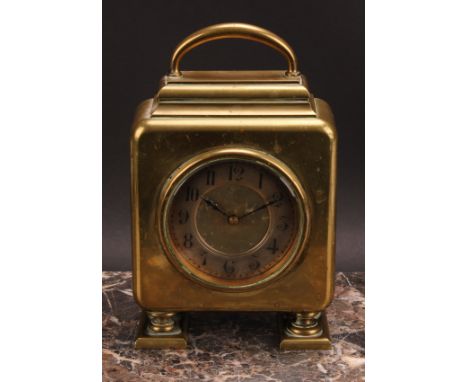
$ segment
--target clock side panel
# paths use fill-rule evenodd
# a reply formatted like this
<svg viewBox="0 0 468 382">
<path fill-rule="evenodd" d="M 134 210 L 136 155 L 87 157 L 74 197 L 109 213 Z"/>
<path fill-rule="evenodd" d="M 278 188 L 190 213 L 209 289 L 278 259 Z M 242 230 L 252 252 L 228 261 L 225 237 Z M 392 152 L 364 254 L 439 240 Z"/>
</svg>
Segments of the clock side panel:
<svg viewBox="0 0 468 382">
<path fill-rule="evenodd" d="M 334 279 L 334 232 L 336 161 L 336 136 L 334 128 L 329 122 L 316 118 L 183 118 L 160 119 L 141 119 L 135 127 L 132 140 L 132 173 L 133 255 L 134 294 L 137 301 L 143 308 L 165 311 L 226 310 L 274 310 L 278 311 L 323 310 L 331 301 Z M 260 288 L 239 292 L 228 292 L 211 289 L 191 280 L 173 266 L 165 254 L 159 236 L 158 198 L 164 183 L 175 169 L 198 153 L 214 148 L 231 147 L 250 148 L 270 153 L 283 162 L 293 170 L 313 202 L 312 230 L 298 261 L 286 274 Z"/>
</svg>

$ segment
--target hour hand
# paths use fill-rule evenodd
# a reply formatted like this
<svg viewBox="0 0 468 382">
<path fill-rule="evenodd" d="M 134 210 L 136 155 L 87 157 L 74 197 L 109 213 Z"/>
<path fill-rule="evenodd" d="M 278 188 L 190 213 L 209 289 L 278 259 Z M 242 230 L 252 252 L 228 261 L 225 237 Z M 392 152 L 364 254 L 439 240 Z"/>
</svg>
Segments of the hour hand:
<svg viewBox="0 0 468 382">
<path fill-rule="evenodd" d="M 239 217 L 239 220 L 256 212 L 266 208 L 271 205 L 281 200 L 281 197 L 277 198 L 276 198 L 264 204 L 249 211 L 248 211 Z"/>
<path fill-rule="evenodd" d="M 212 200 L 205 197 L 200 198 L 203 200 L 210 206 L 214 209 L 218 211 L 227 217 L 229 216 L 222 208 L 218 203 Z"/>
</svg>

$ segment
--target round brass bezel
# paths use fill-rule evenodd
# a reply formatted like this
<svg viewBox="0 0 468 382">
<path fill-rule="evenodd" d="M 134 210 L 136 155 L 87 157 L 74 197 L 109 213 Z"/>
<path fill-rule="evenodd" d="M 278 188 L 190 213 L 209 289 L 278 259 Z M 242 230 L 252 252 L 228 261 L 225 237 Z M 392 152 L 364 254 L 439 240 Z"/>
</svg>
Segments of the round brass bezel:
<svg viewBox="0 0 468 382">
<path fill-rule="evenodd" d="M 177 269 L 192 280 L 205 286 L 224 291 L 243 291 L 262 286 L 285 274 L 299 260 L 301 252 L 305 245 L 310 231 L 310 223 L 312 219 L 312 206 L 306 193 L 297 177 L 289 167 L 281 161 L 269 154 L 255 149 L 238 147 L 230 148 L 223 147 L 210 150 L 197 155 L 180 165 L 171 175 L 163 186 L 158 204 L 159 208 L 155 216 L 159 216 L 159 234 L 163 248 L 168 258 Z M 266 166 L 279 177 L 285 178 L 286 182 L 282 181 L 291 191 L 297 214 L 297 233 L 288 253 L 276 264 L 264 273 L 245 279 L 230 280 L 209 275 L 199 270 L 187 261 L 174 247 L 170 237 L 168 220 L 170 207 L 177 192 L 190 177 L 201 168 L 211 163 L 227 160 L 235 160 L 237 159 L 255 162 Z"/>
</svg>

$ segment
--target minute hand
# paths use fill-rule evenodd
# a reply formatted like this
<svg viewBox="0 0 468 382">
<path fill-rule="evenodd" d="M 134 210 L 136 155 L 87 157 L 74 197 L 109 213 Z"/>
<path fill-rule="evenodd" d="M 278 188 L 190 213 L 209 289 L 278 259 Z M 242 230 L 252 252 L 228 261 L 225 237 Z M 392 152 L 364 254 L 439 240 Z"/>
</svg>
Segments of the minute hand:
<svg viewBox="0 0 468 382">
<path fill-rule="evenodd" d="M 210 199 L 202 197 L 203 200 L 209 205 L 216 210 L 222 214 L 226 216 L 229 216 L 220 206 L 218 203 Z"/>
<path fill-rule="evenodd" d="M 247 212 L 239 217 L 239 220 L 258 211 L 263 209 L 281 200 L 282 199 L 274 199 L 265 204 L 253 209 L 253 210 Z"/>
</svg>

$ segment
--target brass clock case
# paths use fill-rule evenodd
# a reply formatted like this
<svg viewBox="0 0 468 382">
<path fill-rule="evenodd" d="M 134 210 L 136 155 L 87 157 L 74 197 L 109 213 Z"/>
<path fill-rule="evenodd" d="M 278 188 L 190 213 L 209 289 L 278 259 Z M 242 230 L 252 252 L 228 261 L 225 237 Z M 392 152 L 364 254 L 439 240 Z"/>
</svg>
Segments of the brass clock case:
<svg viewBox="0 0 468 382">
<path fill-rule="evenodd" d="M 334 276 L 336 151 L 336 136 L 330 111 L 326 103 L 317 99 L 313 100 L 318 116 L 265 116 L 261 118 L 243 115 L 226 118 L 222 116 L 208 118 L 201 116 L 151 118 L 153 100 L 149 100 L 141 105 L 134 127 L 132 142 L 132 171 L 133 257 L 134 295 L 137 301 L 145 310 L 166 311 L 237 310 L 286 311 L 322 311 L 332 301 Z M 267 153 L 291 169 L 310 202 L 310 229 L 295 262 L 282 275 L 253 289 L 230 291 L 208 287 L 190 278 L 175 266 L 173 259 L 168 253 L 161 235 L 161 211 L 164 211 L 162 192 L 167 186 L 168 179 L 180 168 L 197 156 L 220 147 L 243 149 L 247 147 L 260 152 Z"/>
<path fill-rule="evenodd" d="M 150 335 L 177 327 L 171 312 L 204 311 L 249 311 L 310 312 L 298 316 L 289 329 L 284 347 L 293 346 L 306 347 L 317 339 L 306 339 L 293 336 L 312 336 L 311 330 L 326 318 L 318 315 L 331 303 L 334 287 L 335 207 L 337 137 L 332 112 L 326 102 L 313 96 L 308 87 L 305 77 L 299 73 L 295 54 L 286 42 L 271 32 L 246 24 L 230 23 L 212 26 L 196 32 L 181 42 L 172 55 L 170 74 L 163 77 L 156 95 L 140 104 L 136 112 L 131 138 L 133 287 L 136 301 L 150 315 L 146 317 L 150 330 L 144 346 L 163 346 L 163 333 L 156 339 Z M 168 207 L 176 189 L 197 168 L 210 161 L 228 157 L 244 158 L 268 165 L 279 176 L 285 177 L 293 187 L 299 219 L 297 239 L 285 260 L 267 274 L 241 281 L 211 279 L 198 273 L 179 257 L 170 243 L 167 230 Z M 243 38 L 263 43 L 280 52 L 287 59 L 287 70 L 263 71 L 182 71 L 179 62 L 187 52 L 203 43 L 223 38 Z M 328 338 L 324 324 L 323 335 Z"/>
<path fill-rule="evenodd" d="M 256 288 L 274 280 L 293 266 L 299 259 L 299 255 L 304 247 L 309 236 L 310 226 L 312 219 L 312 207 L 309 199 L 299 180 L 287 165 L 268 153 L 246 147 L 223 147 L 213 149 L 200 153 L 178 167 L 169 177 L 160 194 L 159 209 L 155 215 L 160 217 L 159 225 L 158 223 L 160 239 L 166 254 L 176 269 L 180 270 L 185 275 L 195 281 L 212 288 L 227 291 L 238 291 Z M 184 257 L 179 255 L 171 240 L 169 230 L 169 210 L 175 195 L 188 179 L 201 168 L 225 160 L 239 160 L 250 161 L 264 166 L 274 173 L 280 179 L 285 179 L 294 200 L 297 223 L 297 230 L 292 245 L 278 263 L 266 271 L 256 276 L 238 280 L 231 280 L 206 274 L 189 263 Z"/>
</svg>

